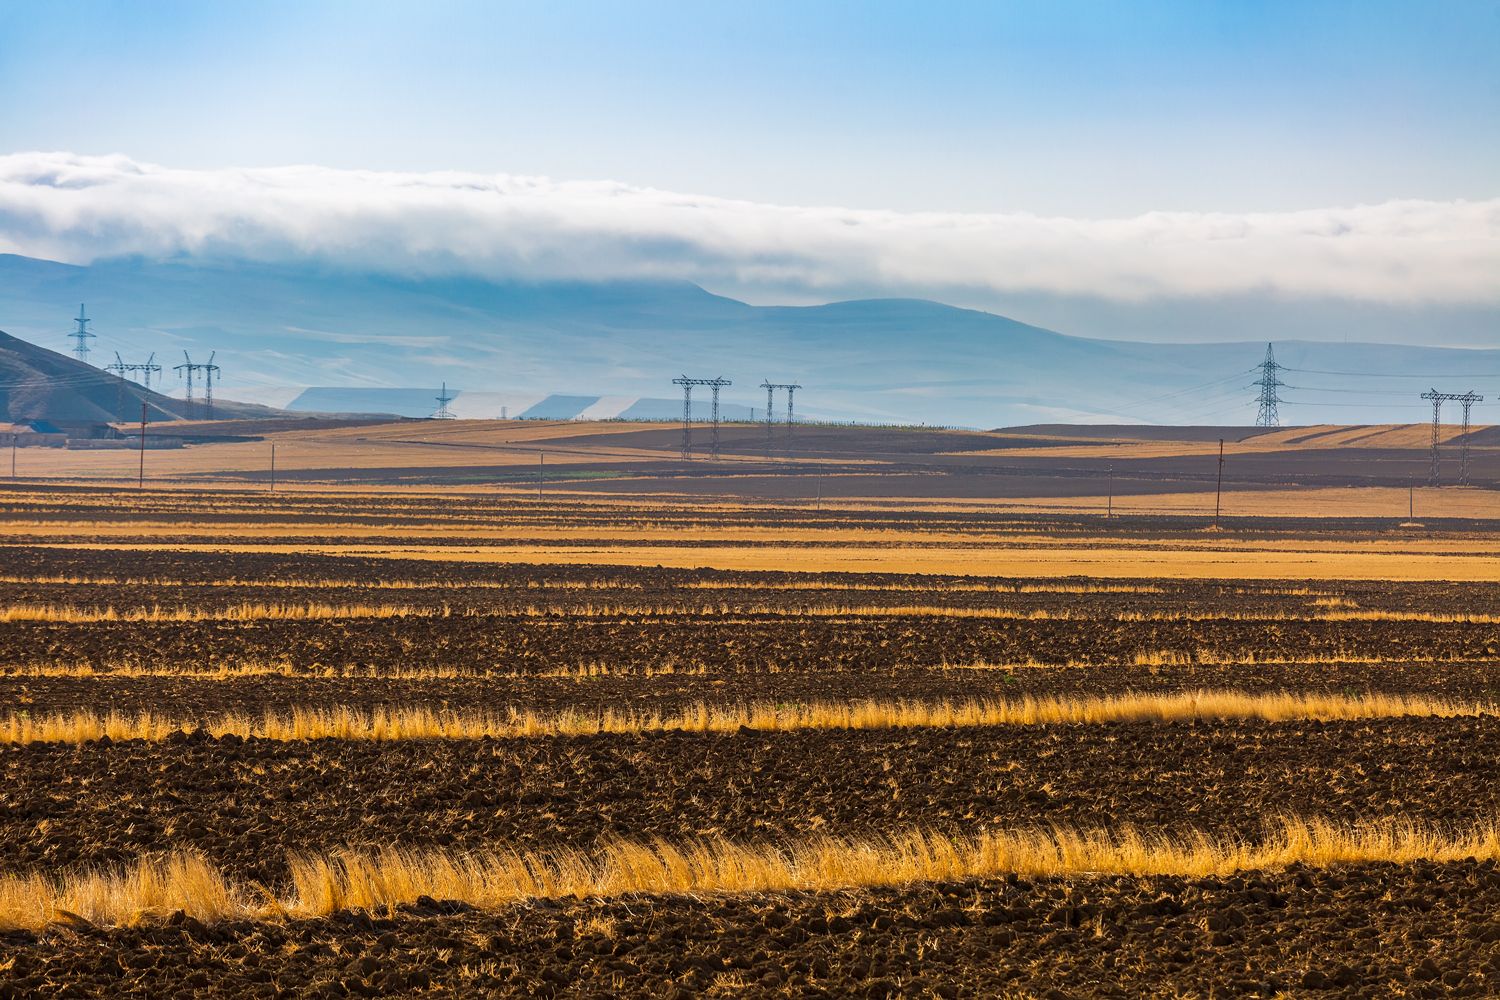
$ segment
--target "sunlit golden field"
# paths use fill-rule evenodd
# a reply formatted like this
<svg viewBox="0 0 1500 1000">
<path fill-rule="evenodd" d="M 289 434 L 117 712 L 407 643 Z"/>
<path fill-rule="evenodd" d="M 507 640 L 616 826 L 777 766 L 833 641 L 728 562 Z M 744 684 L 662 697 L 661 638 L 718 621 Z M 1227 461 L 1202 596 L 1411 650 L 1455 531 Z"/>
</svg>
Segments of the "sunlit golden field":
<svg viewBox="0 0 1500 1000">
<path fill-rule="evenodd" d="M 1293 994 L 1311 976 L 1301 955 L 1265 955 L 1257 943 L 1379 919 L 1396 940 L 1440 940 L 1490 919 L 1500 791 L 1488 774 L 1500 751 L 1500 523 L 1488 520 L 1488 491 L 1332 485 L 1227 493 L 1217 526 L 1199 484 L 1183 492 L 1143 480 L 1103 518 L 1090 491 L 1024 496 L 694 495 L 654 488 L 596 493 L 585 483 L 408 483 L 257 485 L 179 480 L 143 490 L 77 481 L 0 488 L 0 958 L 0 978 L 64 939 L 74 964 L 130 935 L 164 935 L 244 976 L 375 990 L 402 941 L 417 941 L 416 995 L 499 978 L 533 938 L 543 967 L 610 977 L 606 963 L 751 935 L 771 963 L 805 945 L 834 956 L 895 948 L 973 949 L 998 976 L 1060 932 L 1083 961 L 1166 962 L 1157 941 L 1186 953 L 1250 954 Z M 842 996 L 874 973 L 791 958 L 777 977 Z M 717 996 L 759 989 L 726 965 L 708 977 L 663 966 L 653 978 Z M 485 444 L 496 428 L 439 428 L 449 446 Z M 1421 982 L 1421 958 L 1397 949 L 1390 975 Z M 318 956 L 296 973 L 283 943 L 305 938 Z M 623 465 L 659 460 L 637 435 Z M 205 444 L 177 456 L 199 462 L 218 453 Z M 379 448 L 408 448 L 381 430 Z M 791 468 L 788 494 L 809 483 Z"/>
<path fill-rule="evenodd" d="M 1403 696 L 1250 695 L 1221 690 L 1071 699 L 1026 699 L 1015 701 L 811 703 L 791 706 L 763 703 L 722 706 L 700 703 L 667 715 L 612 711 L 542 715 L 536 713 L 436 712 L 423 708 L 363 712 L 342 707 L 324 710 L 295 708 L 283 715 L 270 712 L 259 718 L 227 716 L 203 720 L 182 720 L 148 714 L 100 716 L 88 711 L 39 717 L 28 714 L 0 716 L 0 744 L 83 743 L 100 739 L 162 741 L 175 734 L 201 729 L 210 735 L 285 741 L 317 739 L 371 740 L 504 738 L 670 731 L 731 734 L 742 730 L 781 732 L 809 729 L 885 729 L 1014 725 L 1093 724 L 1128 721 L 1170 721 L 1234 719 L 1326 721 L 1414 716 L 1445 717 L 1496 715 L 1500 707 Z"/>
</svg>

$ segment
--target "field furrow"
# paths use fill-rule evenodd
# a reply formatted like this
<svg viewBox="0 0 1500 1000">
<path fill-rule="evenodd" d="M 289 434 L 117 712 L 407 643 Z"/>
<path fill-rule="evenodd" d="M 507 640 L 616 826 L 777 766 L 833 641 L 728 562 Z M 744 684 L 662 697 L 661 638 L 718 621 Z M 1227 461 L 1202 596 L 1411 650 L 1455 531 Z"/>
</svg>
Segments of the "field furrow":
<svg viewBox="0 0 1500 1000">
<path fill-rule="evenodd" d="M 83 489 L 0 500 L 0 772 L 0 996 L 285 996 L 1040 996 L 1145 996 L 1494 995 L 1500 988 L 1500 585 L 1366 572 L 1407 559 L 1484 561 L 1494 538 L 1466 549 L 1461 532 L 1408 537 L 1356 520 L 1254 523 L 1232 538 L 1168 519 L 1119 523 L 875 505 L 833 511 L 726 505 L 374 495 L 151 495 L 132 509 Z M 926 543 L 965 573 L 890 573 L 883 556 L 835 571 L 820 551 L 886 552 Z M 1062 546 L 1093 559 L 1131 558 L 1129 577 L 1005 573 Z M 692 562 L 724 540 L 787 565 L 750 571 Z M 1256 557 L 1307 561 L 1308 575 L 1256 581 L 1237 574 Z M 526 562 L 525 547 L 543 544 L 620 557 Z M 1225 572 L 1186 580 L 1179 560 L 1228 554 Z M 87 543 L 69 537 L 96 520 L 113 526 Z M 222 545 L 178 541 L 224 528 Z M 663 565 L 632 565 L 663 546 Z"/>
</svg>

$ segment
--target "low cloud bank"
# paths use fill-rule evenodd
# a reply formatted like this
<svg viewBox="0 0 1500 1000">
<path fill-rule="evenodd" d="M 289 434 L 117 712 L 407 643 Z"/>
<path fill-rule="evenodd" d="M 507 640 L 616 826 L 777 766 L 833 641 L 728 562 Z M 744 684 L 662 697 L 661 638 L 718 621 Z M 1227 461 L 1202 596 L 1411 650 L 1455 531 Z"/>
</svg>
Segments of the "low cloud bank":
<svg viewBox="0 0 1500 1000">
<path fill-rule="evenodd" d="M 569 182 L 509 175 L 351 171 L 309 166 L 255 169 L 181 170 L 121 158 L 25 152 L 0 157 L 0 251 L 81 263 L 112 256 L 197 254 L 274 261 L 305 259 L 395 273 L 560 279 L 681 278 L 719 290 L 782 287 L 835 296 L 850 289 L 878 288 L 887 294 L 941 295 L 947 289 L 1090 296 L 1125 301 L 1262 293 L 1383 303 L 1500 304 L 1500 201 L 1409 201 L 1280 213 L 1150 213 L 1130 218 L 1090 220 L 1015 214 L 917 213 L 761 204 L 600 182 Z"/>
</svg>

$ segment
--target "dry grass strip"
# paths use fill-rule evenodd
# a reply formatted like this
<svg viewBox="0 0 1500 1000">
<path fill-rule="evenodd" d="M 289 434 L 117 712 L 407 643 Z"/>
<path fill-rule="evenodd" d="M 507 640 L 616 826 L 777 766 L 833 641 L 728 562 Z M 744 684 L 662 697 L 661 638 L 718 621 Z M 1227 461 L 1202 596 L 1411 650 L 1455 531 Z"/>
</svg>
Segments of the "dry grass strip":
<svg viewBox="0 0 1500 1000">
<path fill-rule="evenodd" d="M 113 607 L 93 608 L 64 605 L 29 604 L 0 607 L 0 622 L 94 623 L 99 622 L 169 622 L 336 619 L 345 618 L 388 618 L 409 616 L 446 617 L 451 613 L 446 605 L 435 608 L 419 608 L 396 605 L 273 604 L 245 602 L 220 608 L 157 607 L 118 610 Z"/>
<path fill-rule="evenodd" d="M 712 673 L 782 673 L 782 668 L 774 664 L 748 669 L 711 670 L 704 663 L 678 665 L 672 662 L 619 666 L 597 662 L 584 662 L 572 666 L 526 671 L 485 668 L 379 666 L 347 664 L 299 667 L 287 661 L 248 661 L 200 666 L 184 663 L 139 662 L 101 663 L 47 663 L 0 667 L 0 678 L 40 678 L 49 677 L 119 679 L 166 677 L 209 682 L 272 676 L 312 680 L 335 679 L 408 680 L 533 680 L 544 679 L 584 681 L 609 677 L 647 678 L 666 675 L 706 676 Z"/>
<path fill-rule="evenodd" d="M 899 583 L 875 583 L 843 580 L 775 581 L 739 580 L 684 580 L 671 585 L 673 589 L 689 590 L 827 591 L 870 592 L 1040 594 L 1163 594 L 1166 589 L 1150 584 L 1043 582 L 1037 583 L 928 581 L 919 578 Z M 229 577 L 193 583 L 218 587 L 273 587 L 281 589 L 495 590 L 508 591 L 565 590 L 643 590 L 645 584 L 619 579 L 577 580 L 462 580 L 378 578 L 364 579 L 340 578 L 267 579 Z M 34 575 L 0 574 L 0 584 L 97 586 L 178 586 L 188 581 L 170 577 L 132 577 L 49 574 Z M 1281 593 L 1277 591 L 1254 591 L 1258 593 Z"/>
<path fill-rule="evenodd" d="M 409 903 L 424 895 L 493 909 L 529 899 L 613 896 L 636 893 L 685 894 L 826 890 L 988 877 L 1013 873 L 1027 877 L 1099 874 L 1205 876 L 1299 864 L 1321 867 L 1364 862 L 1500 860 L 1500 822 L 1493 820 L 1462 829 L 1445 829 L 1398 818 L 1346 826 L 1319 819 L 1284 819 L 1258 843 L 1199 834 L 1170 836 L 1134 830 L 1038 828 L 954 836 L 914 829 L 877 838 L 816 837 L 783 844 L 752 844 L 718 838 L 678 842 L 611 841 L 591 850 L 524 851 L 504 848 L 463 853 L 439 849 L 338 850 L 292 858 L 290 885 L 278 893 L 257 884 L 234 884 L 200 856 L 184 853 L 142 859 L 122 869 L 57 874 L 35 873 L 0 877 L 0 929 L 39 929 L 59 921 L 123 926 L 181 911 L 201 920 L 302 917 Z"/>
<path fill-rule="evenodd" d="M 1228 719 L 1339 721 L 1409 716 L 1468 717 L 1495 714 L 1497 707 L 1417 696 L 1383 694 L 1245 693 L 1227 689 L 1083 697 L 1029 697 L 1007 700 L 826 702 L 790 705 L 767 703 L 724 705 L 701 702 L 672 713 L 566 711 L 546 714 L 524 711 L 435 710 L 421 706 L 406 707 L 297 709 L 258 716 L 227 715 L 198 724 L 149 713 L 98 713 L 86 710 L 35 717 L 18 712 L 0 718 L 0 744 L 77 743 L 100 739 L 158 741 L 200 728 L 215 737 L 230 735 L 282 741 L 334 738 L 351 740 L 458 739 L 565 736 L 662 731 L 733 733 L 745 729 L 769 732 L 808 729 L 879 729 L 921 727 L 954 727 Z"/>
<path fill-rule="evenodd" d="M 1500 615 L 1485 613 L 1377 610 L 1258 610 L 1245 612 L 1206 610 L 1154 611 L 1101 611 L 1089 608 L 1031 609 L 929 605 L 825 605 L 787 606 L 764 603 L 739 604 L 728 602 L 690 604 L 684 601 L 668 603 L 591 603 L 574 606 L 533 604 L 516 609 L 383 604 L 271 603 L 241 603 L 218 608 L 166 607 L 115 608 L 49 604 L 23 604 L 0 606 L 0 622 L 96 623 L 101 622 L 174 622 L 288 620 L 359 618 L 510 616 L 553 619 L 588 618 L 678 618 L 686 616 L 709 617 L 731 621 L 741 618 L 935 618 L 1025 621 L 1196 622 L 1227 621 L 1321 621 L 1338 622 L 1391 621 L 1451 624 L 1500 624 Z"/>
<path fill-rule="evenodd" d="M 779 664 L 712 666 L 704 662 L 623 664 L 594 661 L 545 669 L 517 670 L 492 667 L 334 665 L 298 666 L 289 661 L 242 661 L 204 666 L 180 662 L 62 662 L 0 665 L 0 678 L 76 678 L 121 679 L 166 677 L 209 682 L 271 676 L 304 679 L 443 680 L 589 680 L 620 677 L 695 676 L 780 674 L 792 670 Z M 947 662 L 934 665 L 891 668 L 886 672 L 912 675 L 928 672 L 1014 672 L 1038 670 L 1089 669 L 1100 670 L 1118 666 L 1171 667 L 1293 665 L 1412 665 L 1473 664 L 1493 662 L 1493 657 L 1365 656 L 1334 654 L 1307 654 L 1296 656 L 1223 653 L 1201 648 L 1191 652 L 1157 650 L 1137 654 L 1129 660 L 1099 660 L 1069 659 L 1050 662 L 1038 660 Z"/>
</svg>

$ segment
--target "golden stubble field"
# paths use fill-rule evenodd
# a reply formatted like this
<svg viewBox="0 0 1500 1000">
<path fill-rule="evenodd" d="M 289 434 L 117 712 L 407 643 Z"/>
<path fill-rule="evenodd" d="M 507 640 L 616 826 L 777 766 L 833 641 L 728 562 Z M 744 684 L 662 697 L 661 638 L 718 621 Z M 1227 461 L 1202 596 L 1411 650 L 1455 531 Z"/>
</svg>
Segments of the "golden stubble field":
<svg viewBox="0 0 1500 1000">
<path fill-rule="evenodd" d="M 963 498 L 799 501 L 421 486 L 265 489 L 183 483 L 144 491 L 62 482 L 0 490 L 0 994 L 101 996 L 596 995 L 643 996 L 1037 996 L 1066 983 L 1066 995 L 1492 995 L 1500 981 L 1500 789 L 1500 531 L 1483 519 L 1408 526 L 1384 517 L 1230 517 L 1215 531 L 1202 516 L 1034 512 Z"/>
<path fill-rule="evenodd" d="M 898 506 L 913 510 L 1144 516 L 1255 518 L 1377 518 L 1396 524 L 1495 519 L 1500 505 L 1485 484 L 1500 474 L 1500 450 L 1486 443 L 1488 427 L 1470 434 L 1471 487 L 1455 486 L 1460 446 L 1456 428 L 1442 429 L 1441 487 L 1428 485 L 1430 429 L 1424 425 L 1281 428 L 1023 428 L 992 431 L 802 425 L 791 438 L 778 426 L 767 444 L 763 425 L 725 424 L 720 458 L 708 455 L 708 428 L 695 426 L 693 459 L 681 457 L 681 427 L 670 423 L 558 421 L 452 421 L 348 422 L 290 419 L 164 424 L 152 431 L 186 436 L 189 447 L 145 452 L 145 476 L 153 492 L 221 488 L 323 493 L 355 492 L 535 496 L 538 490 L 559 500 L 652 497 L 663 503 L 749 503 L 838 508 Z M 15 486 L 112 486 L 126 490 L 136 485 L 141 455 L 127 447 L 101 450 L 17 449 Z M 898 564 L 912 571 L 934 571 L 936 565 L 910 553 Z M 1225 437 L 1224 485 L 1218 489 L 1217 452 L 1219 436 Z M 720 555 L 748 568 L 761 565 L 743 552 Z M 851 552 L 845 565 L 856 568 L 872 565 L 865 555 Z M 1187 571 L 1220 572 L 1212 565 Z"/>
<path fill-rule="evenodd" d="M 1208 517 L 1174 519 L 1168 532 L 1141 531 L 1139 522 L 1107 521 L 1068 503 L 1053 511 L 993 504 L 832 501 L 820 504 L 733 500 L 714 503 L 672 497 L 614 498 L 556 492 L 538 502 L 533 495 L 474 489 L 459 495 L 482 511 L 504 510 L 503 516 L 444 507 L 440 494 L 427 490 L 301 490 L 279 494 L 226 489 L 195 491 L 185 486 L 143 497 L 129 489 L 99 491 L 99 506 L 33 515 L 50 493 L 19 488 L 9 509 L 0 509 L 0 529 L 14 542 L 75 549 L 281 552 L 451 562 L 634 566 L 757 571 L 860 572 L 1149 579 L 1158 577 L 1194 579 L 1500 581 L 1500 527 L 1464 529 L 1370 517 L 1355 530 L 1319 530 L 1315 514 L 1305 531 L 1269 531 L 1250 515 L 1228 516 L 1217 529 Z M 1331 499 L 1322 516 L 1330 525 L 1362 516 L 1359 507 Z M 1053 530 L 1030 515 L 1079 515 L 1088 530 Z"/>
</svg>

